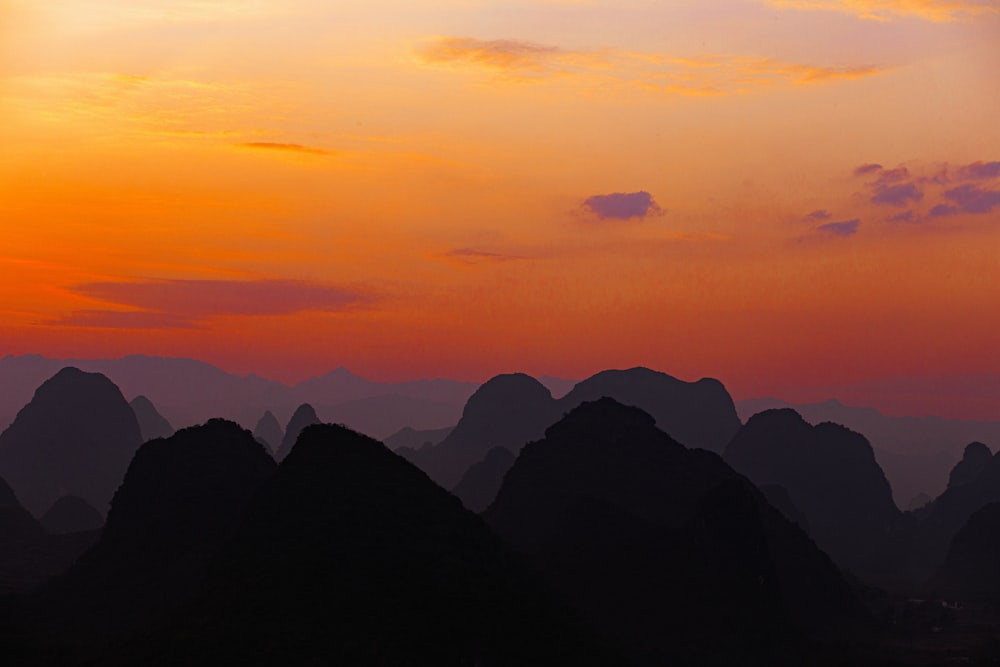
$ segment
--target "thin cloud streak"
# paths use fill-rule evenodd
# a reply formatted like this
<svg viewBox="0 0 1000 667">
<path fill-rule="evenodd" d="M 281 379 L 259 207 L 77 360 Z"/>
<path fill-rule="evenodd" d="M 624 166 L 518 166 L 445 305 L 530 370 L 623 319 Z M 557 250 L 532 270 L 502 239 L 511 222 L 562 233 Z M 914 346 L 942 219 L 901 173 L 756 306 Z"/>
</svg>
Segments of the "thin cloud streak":
<svg viewBox="0 0 1000 667">
<path fill-rule="evenodd" d="M 764 0 L 767 5 L 781 9 L 834 11 L 853 15 L 863 19 L 885 21 L 897 18 L 915 17 L 934 22 L 950 22 L 973 15 L 1000 12 L 1000 8 L 994 0 Z"/>
</svg>

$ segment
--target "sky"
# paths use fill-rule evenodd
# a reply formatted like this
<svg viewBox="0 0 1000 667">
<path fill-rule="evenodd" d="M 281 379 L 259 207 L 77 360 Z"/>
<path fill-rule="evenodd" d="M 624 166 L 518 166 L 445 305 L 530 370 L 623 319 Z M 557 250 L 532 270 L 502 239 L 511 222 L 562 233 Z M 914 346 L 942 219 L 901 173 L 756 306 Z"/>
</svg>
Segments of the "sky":
<svg viewBox="0 0 1000 667">
<path fill-rule="evenodd" d="M 479 381 L 510 370 L 580 379 L 602 369 L 645 365 L 688 380 L 717 376 L 738 396 L 804 397 L 810 389 L 912 377 L 997 377 L 1000 369 L 1000 0 L 373 0 L 363 3 L 293 0 L 0 0 L 0 352 L 80 358 L 141 353 L 199 358 L 233 371 L 293 382 L 341 366 L 378 381 L 441 377 Z M 930 392 L 907 410 L 941 413 Z"/>
</svg>

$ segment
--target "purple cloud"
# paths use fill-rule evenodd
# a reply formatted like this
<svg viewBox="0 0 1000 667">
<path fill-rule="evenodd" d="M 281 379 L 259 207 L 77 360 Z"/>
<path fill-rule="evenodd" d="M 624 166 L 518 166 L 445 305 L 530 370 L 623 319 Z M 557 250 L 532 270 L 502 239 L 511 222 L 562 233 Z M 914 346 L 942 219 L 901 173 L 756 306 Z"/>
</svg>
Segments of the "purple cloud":
<svg viewBox="0 0 1000 667">
<path fill-rule="evenodd" d="M 987 213 L 992 211 L 994 207 L 1000 206 L 1000 191 L 986 190 L 971 184 L 966 184 L 945 192 L 945 198 L 954 203 L 965 213 Z"/>
<path fill-rule="evenodd" d="M 83 310 L 79 310 L 62 317 L 44 322 L 48 325 L 93 328 L 130 329 L 195 329 L 200 328 L 190 316 L 172 313 L 141 311 Z"/>
<path fill-rule="evenodd" d="M 646 190 L 630 193 L 615 193 L 604 195 L 595 195 L 590 197 L 583 202 L 583 206 L 587 208 L 599 218 L 603 220 L 611 219 L 618 220 L 626 220 L 634 218 L 641 218 L 660 212 L 660 208 Z"/>
<path fill-rule="evenodd" d="M 910 176 L 909 170 L 905 167 L 898 167 L 898 168 L 886 170 L 881 170 L 877 179 L 869 185 L 877 186 L 885 186 L 907 180 Z"/>
<path fill-rule="evenodd" d="M 923 192 L 913 183 L 904 183 L 896 185 L 882 185 L 876 188 L 875 195 L 869 200 L 873 203 L 878 204 L 885 204 L 897 206 L 904 206 L 911 202 L 917 202 L 923 199 Z"/>
<path fill-rule="evenodd" d="M 443 254 L 444 258 L 453 260 L 465 264 L 498 263 L 523 259 L 522 257 L 478 250 L 471 248 L 458 248 L 449 251 Z"/>
<path fill-rule="evenodd" d="M 861 165 L 854 169 L 854 175 L 857 176 L 865 175 L 882 170 L 883 168 L 882 164 L 872 163 Z"/>
<path fill-rule="evenodd" d="M 908 211 L 888 217 L 887 220 L 891 222 L 912 222 L 917 221 L 913 210 L 907 210 Z"/>
<path fill-rule="evenodd" d="M 961 211 L 958 207 L 946 204 L 938 204 L 931 209 L 929 213 L 929 217 L 943 217 L 953 215 L 958 213 Z"/>
<path fill-rule="evenodd" d="M 825 210 L 816 210 L 804 216 L 803 220 L 807 222 L 818 222 L 832 218 L 832 214 Z"/>
<path fill-rule="evenodd" d="M 851 236 L 857 233 L 860 223 L 860 219 L 852 219 L 852 220 L 829 223 L 817 227 L 817 231 L 843 237 Z"/>
<path fill-rule="evenodd" d="M 986 163 L 978 161 L 974 163 L 960 167 L 957 173 L 959 179 L 964 180 L 987 180 L 997 178 L 1000 174 L 1000 161 L 994 161 Z"/>
</svg>

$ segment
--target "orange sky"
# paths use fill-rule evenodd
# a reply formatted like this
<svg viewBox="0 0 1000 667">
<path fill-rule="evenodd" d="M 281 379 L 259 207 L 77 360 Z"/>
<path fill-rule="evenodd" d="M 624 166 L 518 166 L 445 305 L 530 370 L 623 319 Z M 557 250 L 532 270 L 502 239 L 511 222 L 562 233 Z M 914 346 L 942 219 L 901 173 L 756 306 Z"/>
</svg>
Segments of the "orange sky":
<svg viewBox="0 0 1000 667">
<path fill-rule="evenodd" d="M 1000 1 L 994 0 L 594 0 L 453 0 L 332 3 L 315 0 L 0 0 L 0 352 L 82 357 L 145 353 L 197 357 L 233 371 L 296 380 L 342 365 L 376 380 L 439 376 L 478 380 L 509 370 L 580 378 L 603 368 L 644 364 L 687 379 L 718 376 L 741 397 L 890 376 L 1000 372 Z"/>
</svg>

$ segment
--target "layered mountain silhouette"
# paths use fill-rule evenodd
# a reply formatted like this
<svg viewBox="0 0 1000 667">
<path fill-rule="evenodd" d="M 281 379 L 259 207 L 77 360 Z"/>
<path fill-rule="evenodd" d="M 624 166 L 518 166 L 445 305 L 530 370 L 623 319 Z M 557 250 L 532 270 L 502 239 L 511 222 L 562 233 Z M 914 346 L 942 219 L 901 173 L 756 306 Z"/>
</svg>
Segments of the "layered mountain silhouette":
<svg viewBox="0 0 1000 667">
<path fill-rule="evenodd" d="M 139 426 L 143 441 L 159 438 L 169 437 L 174 434 L 174 429 L 171 425 L 157 410 L 151 401 L 144 396 L 140 395 L 133 399 L 129 404 L 136 416 Z"/>
<path fill-rule="evenodd" d="M 1000 603 L 1000 503 L 995 502 L 984 506 L 975 511 L 953 539 L 946 559 L 942 567 L 928 584 L 928 589 L 936 595 L 965 602 Z"/>
<path fill-rule="evenodd" d="M 544 438 L 526 445 L 505 477 L 497 498 L 484 515 L 490 525 L 565 592 L 573 597 L 599 625 L 625 643 L 638 664 L 801 664 L 804 637 L 819 637 L 862 621 L 865 614 L 830 559 L 800 530 L 769 504 L 760 492 L 712 452 L 688 449 L 657 428 L 652 415 L 606 398 L 580 405 L 546 430 Z"/>
<path fill-rule="evenodd" d="M 691 384 L 645 368 L 602 372 L 580 383 L 563 398 L 555 401 L 547 388 L 535 379 L 523 374 L 499 375 L 481 386 L 467 403 L 461 419 L 452 432 L 437 445 L 423 448 L 399 448 L 399 452 L 427 472 L 433 479 L 446 488 L 453 488 L 468 468 L 482 460 L 490 449 L 501 445 L 516 454 L 526 442 L 540 438 L 545 428 L 581 403 L 606 396 L 648 411 L 656 420 L 657 425 L 688 446 L 721 451 L 740 426 L 732 400 L 720 382 L 708 378 Z"/>
<path fill-rule="evenodd" d="M 426 445 L 436 445 L 449 435 L 454 428 L 453 426 L 436 429 L 421 430 L 407 426 L 382 440 L 389 449 L 396 450 L 403 447 L 414 449 L 420 449 Z"/>
<path fill-rule="evenodd" d="M 571 613 L 547 594 L 479 519 L 417 469 L 378 442 L 337 425 L 316 425 L 306 428 L 278 470 L 248 505 L 236 534 L 213 563 L 201 591 L 176 618 L 174 625 L 137 639 L 108 664 L 185 665 L 245 664 L 250 665 L 613 665 L 622 663 Z"/>
<path fill-rule="evenodd" d="M 948 484 L 949 489 L 960 485 L 973 483 L 987 467 L 994 456 L 988 446 L 979 442 L 973 442 L 966 446 L 962 460 L 957 463 L 951 471 Z"/>
<path fill-rule="evenodd" d="M 302 430 L 308 426 L 321 423 L 313 407 L 308 404 L 302 404 L 295 411 L 289 421 L 285 429 L 281 444 L 275 453 L 275 459 L 280 462 L 288 455 L 296 442 Z"/>
<path fill-rule="evenodd" d="M 40 523 L 19 503 L 13 489 L 0 477 L 0 545 L 5 545 L 13 542 L 40 537 L 45 532 Z"/>
<path fill-rule="evenodd" d="M 10 484 L 25 507 L 39 517 L 62 495 L 78 495 L 99 511 L 105 510 L 142 438 L 136 416 L 116 386 L 104 376 L 67 367 L 39 386 L 32 399 L 18 414 L 15 420 L 0 436 L 0 475 Z"/>
<path fill-rule="evenodd" d="M 502 484 L 504 476 L 514 463 L 515 457 L 511 452 L 503 447 L 495 447 L 487 453 L 486 457 L 480 462 L 470 467 L 452 491 L 463 503 L 466 508 L 478 513 L 484 511 L 493 501 Z"/>
<path fill-rule="evenodd" d="M 275 453 L 280 447 L 284 438 L 284 432 L 275 416 L 270 411 L 266 411 L 257 422 L 253 432 L 254 437 L 265 445 L 270 453 Z"/>
<path fill-rule="evenodd" d="M 85 500 L 77 496 L 68 495 L 58 499 L 48 511 L 41 517 L 41 524 L 49 535 L 55 535 L 98 530 L 104 526 L 104 517 Z"/>
<path fill-rule="evenodd" d="M 40 591 L 37 602 L 44 641 L 51 649 L 54 664 L 73 664 L 86 655 L 95 660 L 108 642 L 131 631 L 151 628 L 197 590 L 212 558 L 236 529 L 246 502 L 274 472 L 277 465 L 250 433 L 231 421 L 212 420 L 204 425 L 180 430 L 170 438 L 148 441 L 138 450 L 114 499 L 100 540 L 67 573 Z"/>
<path fill-rule="evenodd" d="M 775 484 L 785 488 L 793 506 L 804 515 L 810 535 L 837 563 L 857 574 L 879 576 L 892 574 L 898 564 L 889 555 L 894 549 L 894 530 L 900 522 L 900 512 L 893 502 L 891 489 L 865 437 L 834 423 L 809 424 L 792 409 L 775 409 L 756 414 L 741 428 L 725 451 L 725 461 L 760 487 Z"/>
</svg>

